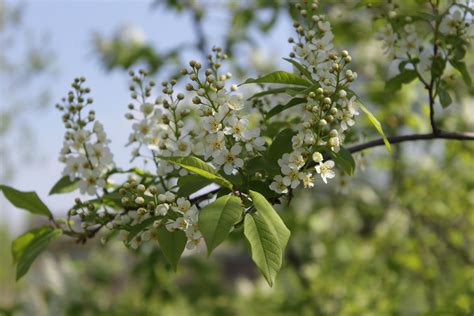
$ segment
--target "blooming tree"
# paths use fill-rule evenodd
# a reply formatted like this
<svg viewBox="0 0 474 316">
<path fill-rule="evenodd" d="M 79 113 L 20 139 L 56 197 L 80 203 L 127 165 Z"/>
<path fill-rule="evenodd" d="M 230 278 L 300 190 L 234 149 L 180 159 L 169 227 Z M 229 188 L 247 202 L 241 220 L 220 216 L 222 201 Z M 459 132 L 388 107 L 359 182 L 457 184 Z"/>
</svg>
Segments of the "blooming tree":
<svg viewBox="0 0 474 316">
<path fill-rule="evenodd" d="M 126 246 L 135 249 L 146 243 L 156 243 L 174 269 L 185 249 L 207 248 L 209 254 L 225 240 L 231 232 L 241 233 L 248 242 L 251 257 L 271 286 L 281 266 L 290 231 L 272 206 L 291 202 L 294 190 L 300 187 L 315 190 L 343 172 L 351 176 L 356 168 L 352 153 L 385 144 L 390 153 L 392 143 L 440 138 L 458 140 L 474 140 L 473 133 L 443 131 L 435 124 L 434 111 L 436 102 L 447 108 L 453 101 L 444 75 L 448 66 L 456 69 L 468 87 L 473 88 L 464 58 L 474 34 L 473 9 L 464 4 L 453 2 L 444 6 L 432 1 L 430 11 L 404 16 L 399 16 L 394 8 L 378 8 L 385 23 L 375 37 L 383 42 L 385 52 L 398 67 L 398 74 L 387 82 L 387 90 L 394 92 L 413 80 L 419 80 L 428 92 L 431 132 L 426 134 L 398 135 L 386 138 L 379 122 L 364 106 L 353 87 L 358 75 L 351 67 L 352 57 L 349 52 L 334 47 L 330 21 L 324 16 L 318 15 L 318 3 L 305 1 L 295 6 L 301 16 L 294 22 L 295 38 L 288 39 L 293 51 L 285 60 L 293 66 L 293 72 L 276 71 L 254 79 L 250 78 L 239 85 L 232 84 L 232 75 L 221 70 L 228 56 L 218 47 L 214 47 L 204 62 L 190 61 L 189 66 L 181 71 L 181 77 L 161 82 L 161 94 L 156 95 L 156 83 L 149 78 L 146 70 L 129 71 L 131 79 L 130 92 L 132 100 L 124 117 L 133 123 L 127 146 L 131 146 L 131 161 L 151 161 L 154 167 L 147 171 L 136 167 L 125 169 L 116 166 L 108 145 L 110 141 L 92 109 L 93 100 L 83 77 L 74 79 L 72 89 L 57 107 L 61 113 L 66 131 L 59 159 L 64 165 L 63 177 L 51 188 L 51 195 L 77 190 L 86 197 L 77 198 L 64 219 L 57 219 L 34 192 L 22 192 L 6 186 L 0 187 L 7 198 L 15 206 L 49 218 L 49 224 L 27 232 L 13 242 L 12 251 L 17 264 L 17 279 L 25 274 L 36 257 L 58 236 L 65 235 L 83 243 L 105 230 L 102 239 L 105 244 L 110 238 L 121 238 Z M 363 111 L 381 135 L 380 139 L 352 145 L 353 129 L 359 110 Z M 261 90 L 250 96 L 244 96 L 238 92 L 241 85 L 254 85 Z M 177 92 L 180 80 L 186 80 L 184 92 Z"/>
</svg>

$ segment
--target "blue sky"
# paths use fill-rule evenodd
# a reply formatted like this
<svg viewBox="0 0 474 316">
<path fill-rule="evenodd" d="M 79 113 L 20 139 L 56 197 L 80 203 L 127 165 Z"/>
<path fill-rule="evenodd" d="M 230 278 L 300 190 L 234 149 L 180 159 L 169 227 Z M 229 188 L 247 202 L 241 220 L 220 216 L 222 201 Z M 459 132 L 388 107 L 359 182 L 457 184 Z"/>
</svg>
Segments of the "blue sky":
<svg viewBox="0 0 474 316">
<path fill-rule="evenodd" d="M 165 10 L 163 6 L 150 10 L 151 1 L 139 0 L 91 1 L 81 0 L 69 1 L 51 0 L 21 1 L 25 5 L 24 16 L 24 28 L 32 30 L 37 34 L 47 33 L 50 37 L 49 46 L 55 54 L 51 56 L 54 67 L 59 71 L 46 83 L 51 96 L 51 104 L 46 111 L 29 113 L 27 119 L 35 135 L 34 155 L 36 160 L 16 171 L 16 176 L 9 184 L 23 190 L 35 190 L 50 208 L 56 212 L 64 212 L 76 195 L 47 196 L 48 191 L 60 176 L 63 165 L 56 160 L 62 143 L 63 130 L 60 115 L 53 106 L 68 91 L 71 80 L 75 77 L 82 75 L 86 77 L 91 88 L 97 117 L 104 125 L 113 142 L 111 146 L 117 163 L 122 166 L 127 163 L 129 150 L 124 148 L 131 127 L 123 116 L 129 100 L 128 88 L 128 77 L 123 70 L 107 72 L 100 63 L 92 48 L 92 33 L 97 32 L 110 36 L 122 25 L 126 23 L 131 24 L 143 30 L 147 40 L 156 47 L 165 50 L 178 44 L 193 41 L 192 23 L 189 16 L 176 14 Z M 285 40 L 291 33 L 290 21 L 282 20 L 272 34 L 259 38 L 265 51 L 269 56 L 280 51 L 282 57 L 288 54 L 289 47 Z M 0 222 L 6 221 L 13 230 L 22 229 L 24 217 L 22 211 L 12 209 L 2 196 L 0 200 Z M 223 28 L 218 26 L 230 17 L 224 15 L 222 10 L 216 10 L 211 13 L 209 21 L 205 26 L 206 33 L 211 34 L 210 41 L 219 46 Z M 25 91 L 25 99 L 34 95 L 38 92 L 33 89 Z M 17 4 L 20 2 L 9 0 L 6 4 Z M 160 81 L 167 78 L 156 78 Z"/>
</svg>

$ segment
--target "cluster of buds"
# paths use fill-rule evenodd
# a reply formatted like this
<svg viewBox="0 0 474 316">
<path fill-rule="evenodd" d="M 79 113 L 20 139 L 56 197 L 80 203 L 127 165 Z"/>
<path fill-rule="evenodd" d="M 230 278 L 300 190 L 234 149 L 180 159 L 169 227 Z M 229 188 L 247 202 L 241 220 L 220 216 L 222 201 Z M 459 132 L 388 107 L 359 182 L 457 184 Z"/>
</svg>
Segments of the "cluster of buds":
<svg viewBox="0 0 474 316">
<path fill-rule="evenodd" d="M 104 131 L 103 125 L 95 119 L 95 112 L 91 109 L 85 117 L 84 112 L 88 106 L 93 103 L 93 99 L 87 96 L 90 92 L 89 88 L 82 86 L 86 79 L 82 77 L 74 79 L 72 86 L 73 90 L 69 92 L 67 97 L 62 99 L 63 103 L 55 105 L 63 114 L 62 118 L 66 128 L 63 145 L 60 154 L 59 160 L 65 164 L 63 174 L 69 177 L 71 181 L 79 179 L 78 185 L 81 192 L 91 195 L 96 195 L 99 189 L 105 189 L 106 185 L 106 174 L 114 168 L 113 156 L 108 145 L 109 141 Z"/>
</svg>

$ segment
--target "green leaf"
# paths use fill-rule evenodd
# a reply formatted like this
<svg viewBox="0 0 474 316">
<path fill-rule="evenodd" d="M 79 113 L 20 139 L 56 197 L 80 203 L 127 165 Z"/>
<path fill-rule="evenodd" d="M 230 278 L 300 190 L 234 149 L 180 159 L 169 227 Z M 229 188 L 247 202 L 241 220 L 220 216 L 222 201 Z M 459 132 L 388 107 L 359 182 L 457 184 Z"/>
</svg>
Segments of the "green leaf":
<svg viewBox="0 0 474 316">
<path fill-rule="evenodd" d="M 0 185 L 0 188 L 3 192 L 6 198 L 16 207 L 24 209 L 34 214 L 43 215 L 47 216 L 51 218 L 52 214 L 45 204 L 40 200 L 36 192 L 22 192 L 5 185 Z"/>
<path fill-rule="evenodd" d="M 187 237 L 183 231 L 177 230 L 171 232 L 167 230 L 165 226 L 161 226 L 157 231 L 157 238 L 161 249 L 164 255 L 176 272 L 177 265 L 184 250 L 187 242 Z"/>
<path fill-rule="evenodd" d="M 269 148 L 267 154 L 269 160 L 274 162 L 278 161 L 284 153 L 289 153 L 292 149 L 292 144 L 291 140 L 295 133 L 290 129 L 284 129 L 276 136 Z"/>
<path fill-rule="evenodd" d="M 291 234 L 289 229 L 286 226 L 283 221 L 275 210 L 272 206 L 263 195 L 258 192 L 250 190 L 249 193 L 252 200 L 256 209 L 265 219 L 269 223 L 269 227 L 273 230 L 273 234 L 278 238 L 282 252 L 282 254 L 288 242 L 289 238 Z"/>
<path fill-rule="evenodd" d="M 283 254 L 279 239 L 274 234 L 268 223 L 260 213 L 256 212 L 245 216 L 244 223 L 244 234 L 249 243 L 252 260 L 253 260 L 271 287 L 273 285 L 275 277 L 282 265 L 282 254 Z"/>
<path fill-rule="evenodd" d="M 417 78 L 417 72 L 414 70 L 404 70 L 404 71 L 387 81 L 385 86 L 385 90 L 388 92 L 395 92 L 401 89 L 402 85 L 403 84 L 407 84 Z"/>
<path fill-rule="evenodd" d="M 465 62 L 454 60 L 450 60 L 450 64 L 461 73 L 463 79 L 467 87 L 468 85 L 469 89 L 472 85 L 472 80 L 466 66 Z"/>
<path fill-rule="evenodd" d="M 313 82 L 312 76 L 310 71 L 304 66 L 297 62 L 296 60 L 288 58 L 282 58 L 286 61 L 290 63 L 303 75 L 310 81 Z"/>
<path fill-rule="evenodd" d="M 217 170 L 216 170 L 205 162 L 196 157 L 191 156 L 187 157 L 158 157 L 172 164 L 178 165 L 187 170 L 206 178 L 219 185 L 227 188 L 232 190 L 233 186 L 229 181 L 218 174 Z"/>
<path fill-rule="evenodd" d="M 353 158 L 351 153 L 346 149 L 344 147 L 340 147 L 340 151 L 336 153 L 332 151 L 329 151 L 329 155 L 333 158 L 335 162 L 343 171 L 349 175 L 353 175 L 355 168 L 355 162 Z"/>
<path fill-rule="evenodd" d="M 178 182 L 177 184 L 179 188 L 177 192 L 178 196 L 185 197 L 190 195 L 211 184 L 213 182 L 210 180 L 202 177 L 198 175 L 187 175 L 179 177 Z"/>
<path fill-rule="evenodd" d="M 216 247 L 226 239 L 232 227 L 241 218 L 242 212 L 241 200 L 237 197 L 232 195 L 227 195 L 219 198 L 215 201 L 205 206 L 199 213 L 199 227 L 206 243 L 209 256 Z"/>
<path fill-rule="evenodd" d="M 46 248 L 50 242 L 60 236 L 62 232 L 60 229 L 54 229 L 48 226 L 44 226 L 27 232 L 20 236 L 15 240 L 13 241 L 11 249 L 14 260 L 17 264 L 16 275 L 16 280 L 18 280 L 27 273 L 31 265 L 41 252 L 46 249 Z"/>
<path fill-rule="evenodd" d="M 283 111 L 293 107 L 300 104 L 305 103 L 307 100 L 304 98 L 294 98 L 285 104 L 280 104 L 272 108 L 266 115 L 265 119 L 267 120 L 277 114 Z"/>
<path fill-rule="evenodd" d="M 70 180 L 69 176 L 64 176 L 58 181 L 57 181 L 51 189 L 49 193 L 49 195 L 55 194 L 66 193 L 71 192 L 77 189 L 77 184 L 79 180 L 79 179 Z"/>
<path fill-rule="evenodd" d="M 364 113 L 368 116 L 369 120 L 376 129 L 383 139 L 384 142 L 387 149 L 390 153 L 391 155 L 392 151 L 391 146 L 384 132 L 380 123 L 374 115 L 364 106 L 360 100 L 359 98 L 358 100 L 361 108 Z"/>
<path fill-rule="evenodd" d="M 251 78 L 247 79 L 244 83 L 240 84 L 241 85 L 252 83 L 264 83 L 285 84 L 289 84 L 301 86 L 306 86 L 306 87 L 312 84 L 299 76 L 292 73 L 287 72 L 283 71 L 276 71 L 255 79 Z"/>
<path fill-rule="evenodd" d="M 443 108 L 447 108 L 452 102 L 452 98 L 451 97 L 445 88 L 440 88 L 438 92 L 440 102 Z"/>
<path fill-rule="evenodd" d="M 306 88 L 290 87 L 282 87 L 280 88 L 270 89 L 263 91 L 257 93 L 252 96 L 247 100 L 250 100 L 255 98 L 259 98 L 266 95 L 272 95 L 276 94 L 287 93 L 287 92 L 289 89 L 298 91 L 302 91 Z"/>
<path fill-rule="evenodd" d="M 268 163 L 264 157 L 262 156 L 257 156 L 247 161 L 247 162 L 244 169 L 247 173 L 252 174 L 256 172 L 265 171 L 267 167 Z"/>
<path fill-rule="evenodd" d="M 444 59 L 439 56 L 434 58 L 432 63 L 431 70 L 432 77 L 441 77 L 443 73 L 446 66 L 446 60 Z"/>
</svg>

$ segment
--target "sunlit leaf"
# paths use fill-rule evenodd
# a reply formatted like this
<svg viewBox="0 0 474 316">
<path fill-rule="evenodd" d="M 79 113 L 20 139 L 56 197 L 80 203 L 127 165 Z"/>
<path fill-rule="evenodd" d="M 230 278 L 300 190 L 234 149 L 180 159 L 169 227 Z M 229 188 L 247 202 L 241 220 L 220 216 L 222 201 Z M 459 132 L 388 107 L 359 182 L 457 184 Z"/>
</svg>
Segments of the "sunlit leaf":
<svg viewBox="0 0 474 316">
<path fill-rule="evenodd" d="M 159 227 L 157 231 L 157 236 L 158 242 L 163 253 L 166 258 L 175 270 L 177 269 L 177 265 L 185 248 L 187 242 L 187 238 L 184 232 L 179 230 L 173 231 L 172 232 L 168 231 L 164 225 Z"/>
<path fill-rule="evenodd" d="M 49 195 L 55 194 L 66 193 L 71 192 L 77 189 L 77 184 L 79 180 L 80 179 L 75 179 L 71 181 L 69 176 L 64 176 L 58 181 L 57 181 L 51 189 L 49 193 Z"/>
<path fill-rule="evenodd" d="M 161 159 L 165 160 L 170 163 L 180 166 L 185 169 L 201 176 L 212 181 L 217 184 L 232 190 L 232 184 L 226 179 L 218 174 L 217 170 L 198 158 L 196 157 L 190 156 L 188 157 L 158 157 Z"/>
<path fill-rule="evenodd" d="M 390 143 L 385 135 L 385 134 L 380 123 L 377 119 L 359 100 L 359 103 L 361 108 L 364 113 L 368 116 L 369 120 L 376 129 L 381 136 L 387 149 L 391 154 L 392 152 L 392 151 Z"/>
<path fill-rule="evenodd" d="M 309 86 L 312 84 L 299 76 L 292 73 L 287 72 L 283 71 L 276 71 L 255 79 L 250 78 L 240 85 L 252 83 L 263 83 L 284 84 L 289 84 L 301 86 Z"/>
<path fill-rule="evenodd" d="M 288 242 L 291 233 L 281 218 L 272 206 L 264 196 L 258 192 L 254 191 L 249 191 L 250 196 L 255 207 L 258 212 L 270 223 L 269 227 L 274 230 L 274 234 L 279 240 L 282 251 L 284 250 Z"/>
<path fill-rule="evenodd" d="M 225 240 L 234 224 L 241 218 L 242 212 L 242 208 L 240 198 L 232 195 L 227 195 L 219 198 L 215 201 L 205 206 L 199 213 L 199 227 L 206 243 L 209 254 L 221 243 Z"/>
<path fill-rule="evenodd" d="M 256 212 L 251 214 L 246 215 L 244 221 L 244 234 L 249 243 L 252 260 L 253 260 L 267 281 L 270 286 L 273 286 L 275 278 L 282 264 L 282 248 L 279 239 L 273 232 L 269 224 L 260 213 Z"/>
<path fill-rule="evenodd" d="M 16 280 L 18 280 L 25 275 L 34 261 L 42 251 L 44 251 L 51 241 L 59 237 L 63 232 L 59 229 L 54 229 L 48 226 L 44 226 L 27 232 L 20 236 L 14 241 L 13 241 L 11 249 L 14 260 L 17 265 L 16 274 Z"/>
</svg>

